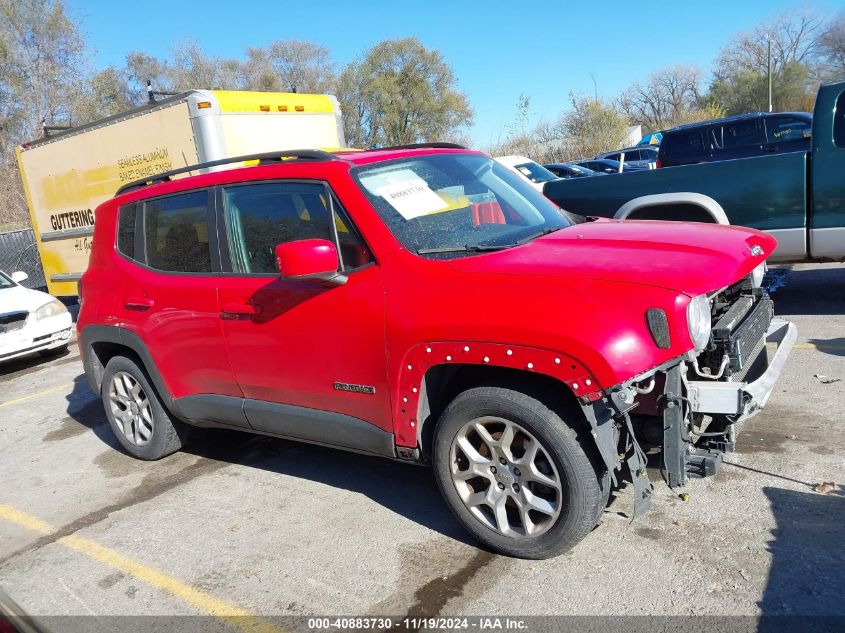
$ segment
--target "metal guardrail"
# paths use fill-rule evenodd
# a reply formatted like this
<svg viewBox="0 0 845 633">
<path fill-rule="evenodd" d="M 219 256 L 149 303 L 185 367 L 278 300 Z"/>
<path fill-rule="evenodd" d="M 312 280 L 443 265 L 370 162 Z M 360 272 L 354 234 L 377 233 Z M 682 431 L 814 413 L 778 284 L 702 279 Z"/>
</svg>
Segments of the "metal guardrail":
<svg viewBox="0 0 845 633">
<path fill-rule="evenodd" d="M 47 285 L 41 261 L 36 245 L 34 233 L 31 229 L 25 229 L 0 233 L 0 269 L 10 275 L 16 271 L 22 271 L 27 273 L 28 279 L 23 282 L 23 286 L 34 289 L 45 290 Z"/>
</svg>

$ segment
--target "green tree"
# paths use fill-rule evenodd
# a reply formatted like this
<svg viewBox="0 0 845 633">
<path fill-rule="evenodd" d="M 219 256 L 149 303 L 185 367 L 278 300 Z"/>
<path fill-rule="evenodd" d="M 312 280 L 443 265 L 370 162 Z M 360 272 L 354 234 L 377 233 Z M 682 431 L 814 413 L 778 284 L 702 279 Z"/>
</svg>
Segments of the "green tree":
<svg viewBox="0 0 845 633">
<path fill-rule="evenodd" d="M 439 140 L 454 135 L 472 122 L 473 114 L 465 95 L 458 91 L 452 70 L 438 51 L 427 49 L 416 37 L 384 41 L 367 51 L 361 60 L 350 64 L 342 70 L 338 83 L 338 95 L 342 106 L 347 143 L 360 146 L 390 145 Z"/>
<path fill-rule="evenodd" d="M 621 148 L 625 140 L 629 120 L 611 104 L 598 99 L 571 94 L 571 110 L 562 116 L 560 126 L 565 136 L 566 150 L 570 156 L 589 157 L 603 152 Z"/>
</svg>

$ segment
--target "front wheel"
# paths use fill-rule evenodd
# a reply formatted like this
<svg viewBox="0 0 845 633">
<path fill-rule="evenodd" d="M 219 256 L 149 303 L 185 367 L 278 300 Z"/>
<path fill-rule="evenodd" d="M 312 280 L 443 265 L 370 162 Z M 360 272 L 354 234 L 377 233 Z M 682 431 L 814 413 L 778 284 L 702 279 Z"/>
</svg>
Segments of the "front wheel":
<svg viewBox="0 0 845 633">
<path fill-rule="evenodd" d="M 573 547 L 595 526 L 604 504 L 609 481 L 597 474 L 582 444 L 593 440 L 588 435 L 584 437 L 539 399 L 518 391 L 499 387 L 479 387 L 462 392 L 444 411 L 435 430 L 433 452 L 434 471 L 441 493 L 457 518 L 478 540 L 497 552 L 521 558 L 540 559 L 555 556 Z"/>
</svg>

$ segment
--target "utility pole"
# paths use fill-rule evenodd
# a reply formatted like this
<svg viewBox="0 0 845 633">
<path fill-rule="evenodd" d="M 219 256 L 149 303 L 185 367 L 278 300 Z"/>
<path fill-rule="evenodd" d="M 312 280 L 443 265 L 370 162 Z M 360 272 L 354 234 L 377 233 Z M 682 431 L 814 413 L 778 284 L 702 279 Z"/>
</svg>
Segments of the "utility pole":
<svg viewBox="0 0 845 633">
<path fill-rule="evenodd" d="M 768 49 L 767 53 L 768 71 L 768 112 L 772 112 L 773 109 L 772 104 L 772 62 L 771 41 L 771 37 L 767 33 L 767 39 Z"/>
</svg>

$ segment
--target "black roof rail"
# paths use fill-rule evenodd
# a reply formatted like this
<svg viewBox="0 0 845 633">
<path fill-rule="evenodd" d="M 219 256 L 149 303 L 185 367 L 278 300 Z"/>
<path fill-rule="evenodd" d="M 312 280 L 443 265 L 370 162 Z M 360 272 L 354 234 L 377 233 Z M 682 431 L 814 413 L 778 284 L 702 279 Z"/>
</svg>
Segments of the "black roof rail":
<svg viewBox="0 0 845 633">
<path fill-rule="evenodd" d="M 456 143 L 440 142 L 431 142 L 429 143 L 420 143 L 408 144 L 385 147 L 374 147 L 369 149 L 376 151 L 389 150 L 414 149 L 434 148 L 449 149 L 469 149 L 464 146 Z"/>
<path fill-rule="evenodd" d="M 216 160 L 178 168 L 129 182 L 120 187 L 114 195 L 116 196 L 137 189 L 154 184 L 171 181 L 173 176 L 183 173 L 205 169 L 212 167 L 240 162 L 253 161 L 258 161 L 260 165 L 285 162 L 306 161 L 313 161 L 318 162 L 325 161 L 342 160 L 333 154 L 320 150 L 306 149 L 308 150 L 284 150 L 246 155 Z"/>
</svg>

